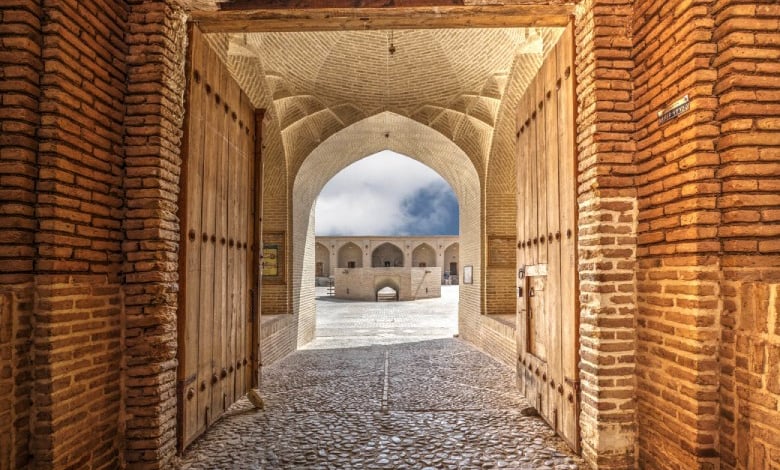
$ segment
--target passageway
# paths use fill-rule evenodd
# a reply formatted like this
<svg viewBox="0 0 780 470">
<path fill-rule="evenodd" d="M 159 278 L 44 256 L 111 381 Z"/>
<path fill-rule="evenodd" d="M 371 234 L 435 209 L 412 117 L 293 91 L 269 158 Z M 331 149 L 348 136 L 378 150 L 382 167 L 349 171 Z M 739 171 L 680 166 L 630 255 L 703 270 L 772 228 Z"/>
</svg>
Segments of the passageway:
<svg viewBox="0 0 780 470">
<path fill-rule="evenodd" d="M 224 417 L 185 453 L 177 468 L 296 468 L 529 468 L 579 468 L 579 462 L 538 416 L 528 416 L 532 410 L 517 391 L 512 370 L 452 335 L 457 328 L 457 286 L 444 286 L 441 299 L 393 303 L 349 302 L 318 295 L 318 335 L 311 344 L 263 370 L 264 411 L 257 411 L 243 398 Z"/>
</svg>

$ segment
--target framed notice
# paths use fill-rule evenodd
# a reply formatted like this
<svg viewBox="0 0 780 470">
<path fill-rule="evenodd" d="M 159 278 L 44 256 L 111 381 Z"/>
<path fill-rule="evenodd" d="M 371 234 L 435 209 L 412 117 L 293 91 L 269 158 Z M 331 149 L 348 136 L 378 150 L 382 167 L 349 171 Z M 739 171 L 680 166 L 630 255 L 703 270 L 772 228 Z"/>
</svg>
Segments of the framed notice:
<svg viewBox="0 0 780 470">
<path fill-rule="evenodd" d="M 275 277 L 279 275 L 279 246 L 275 244 L 264 244 L 263 249 L 263 277 Z"/>
<path fill-rule="evenodd" d="M 265 232 L 263 234 L 262 267 L 262 274 L 263 284 L 285 284 L 285 232 Z"/>
<path fill-rule="evenodd" d="M 464 266 L 463 277 L 463 283 L 466 284 L 473 284 L 473 267 L 469 265 L 470 266 Z"/>
</svg>

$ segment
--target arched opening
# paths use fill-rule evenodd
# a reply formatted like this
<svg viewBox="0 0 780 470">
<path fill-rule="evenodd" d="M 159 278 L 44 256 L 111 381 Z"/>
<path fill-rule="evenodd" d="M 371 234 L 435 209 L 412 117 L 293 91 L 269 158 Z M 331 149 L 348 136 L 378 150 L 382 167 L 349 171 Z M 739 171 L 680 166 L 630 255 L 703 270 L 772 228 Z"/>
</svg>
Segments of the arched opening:
<svg viewBox="0 0 780 470">
<path fill-rule="evenodd" d="M 379 267 L 404 267 L 404 253 L 399 247 L 391 243 L 383 243 L 375 248 L 372 253 L 372 267 L 376 268 Z"/>
<path fill-rule="evenodd" d="M 324 245 L 317 242 L 315 250 L 315 276 L 319 279 L 329 277 L 331 273 L 330 266 L 330 250 Z"/>
<path fill-rule="evenodd" d="M 359 268 L 363 267 L 363 253 L 359 246 L 352 242 L 348 242 L 339 248 L 338 253 L 338 268 Z"/>
<path fill-rule="evenodd" d="M 436 253 L 435 249 L 426 243 L 422 243 L 415 248 L 412 253 L 412 266 L 419 267 L 437 267 Z"/>
<path fill-rule="evenodd" d="M 360 121 L 332 135 L 312 151 L 297 171 L 293 185 L 292 250 L 292 279 L 293 309 L 298 347 L 314 339 L 316 307 L 314 285 L 304 280 L 313 278 L 314 263 L 305 261 L 313 257 L 315 238 L 314 224 L 315 202 L 324 185 L 340 171 L 356 161 L 383 150 L 391 150 L 423 163 L 438 173 L 449 184 L 458 200 L 459 220 L 459 239 L 464 249 L 461 255 L 461 262 L 469 264 L 473 272 L 473 282 L 460 288 L 458 294 L 458 329 L 467 328 L 476 329 L 479 320 L 481 300 L 481 238 L 480 234 L 481 208 L 481 189 L 479 175 L 468 155 L 451 140 L 439 132 L 412 119 L 389 112 L 384 112 Z"/>
<path fill-rule="evenodd" d="M 445 249 L 442 262 L 443 262 L 442 270 L 443 269 L 445 284 L 457 285 L 459 282 L 459 251 L 460 247 L 459 243 L 453 243 Z"/>
<path fill-rule="evenodd" d="M 399 301 L 399 292 L 391 287 L 385 287 L 376 291 L 376 302 L 391 301 Z"/>
<path fill-rule="evenodd" d="M 374 282 L 375 299 L 377 302 L 386 301 L 398 301 L 399 299 L 400 288 L 398 279 L 390 278 L 376 278 Z"/>
</svg>

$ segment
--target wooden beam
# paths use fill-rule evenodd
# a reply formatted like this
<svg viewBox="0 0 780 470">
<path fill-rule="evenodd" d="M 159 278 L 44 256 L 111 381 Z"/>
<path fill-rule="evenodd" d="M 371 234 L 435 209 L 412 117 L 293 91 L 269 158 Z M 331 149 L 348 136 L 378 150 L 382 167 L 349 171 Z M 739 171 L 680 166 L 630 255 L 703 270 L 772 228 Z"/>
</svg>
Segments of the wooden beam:
<svg viewBox="0 0 780 470">
<path fill-rule="evenodd" d="M 465 0 L 228 0 L 218 4 L 220 10 L 226 10 L 277 9 L 335 8 L 383 8 L 406 7 L 465 5 Z"/>
<path fill-rule="evenodd" d="M 524 27 L 565 27 L 569 22 L 574 8 L 574 4 L 554 5 L 540 5 L 421 7 L 363 8 L 255 9 L 249 10 L 193 11 L 191 18 L 204 33 L 279 32 L 417 29 Z"/>
</svg>

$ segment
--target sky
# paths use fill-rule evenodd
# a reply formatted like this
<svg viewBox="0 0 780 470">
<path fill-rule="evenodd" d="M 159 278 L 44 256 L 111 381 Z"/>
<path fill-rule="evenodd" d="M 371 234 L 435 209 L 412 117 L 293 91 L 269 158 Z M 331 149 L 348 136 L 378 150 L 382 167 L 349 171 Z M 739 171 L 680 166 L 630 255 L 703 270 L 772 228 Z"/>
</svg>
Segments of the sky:
<svg viewBox="0 0 780 470">
<path fill-rule="evenodd" d="M 351 235 L 458 235 L 459 219 L 457 198 L 448 183 L 430 168 L 410 158 L 391 151 L 382 151 L 352 164 L 333 177 L 322 190 L 316 202 L 315 217 L 315 234 L 322 236 Z"/>
</svg>

